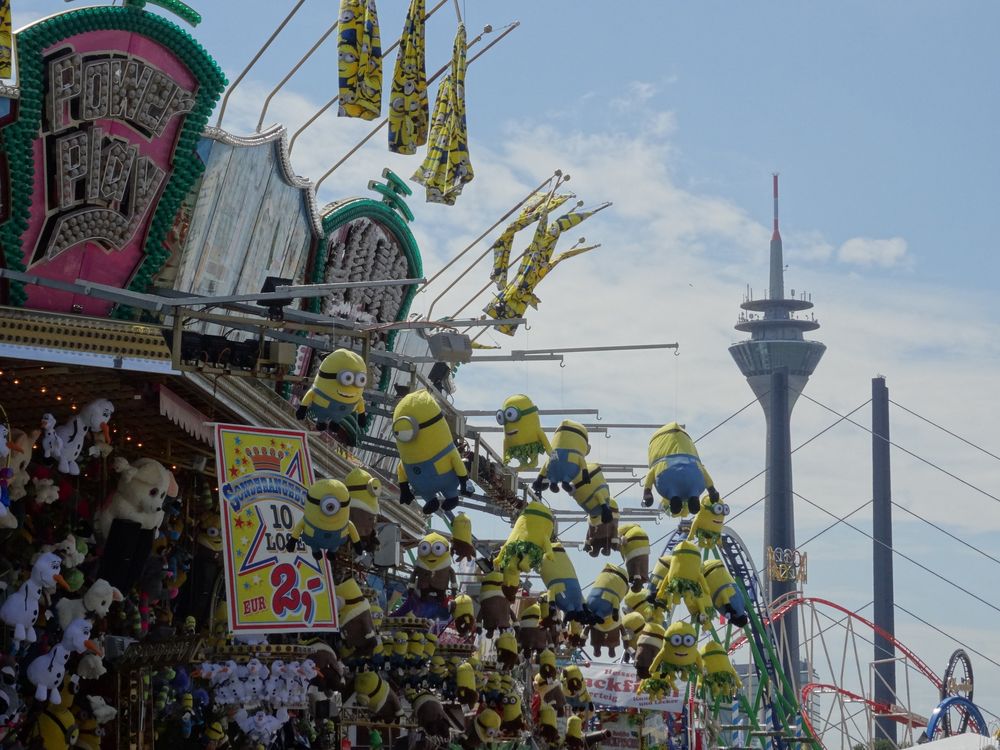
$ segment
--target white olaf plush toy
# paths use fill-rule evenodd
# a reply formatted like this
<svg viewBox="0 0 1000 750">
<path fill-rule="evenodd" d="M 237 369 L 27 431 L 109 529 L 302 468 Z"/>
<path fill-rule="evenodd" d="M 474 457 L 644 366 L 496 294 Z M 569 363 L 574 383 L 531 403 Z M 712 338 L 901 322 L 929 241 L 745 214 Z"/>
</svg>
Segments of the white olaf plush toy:
<svg viewBox="0 0 1000 750">
<path fill-rule="evenodd" d="M 48 552 L 40 555 L 34 564 L 29 579 L 0 606 L 0 619 L 13 629 L 13 640 L 15 648 L 23 641 L 32 642 L 36 640 L 34 625 L 38 617 L 40 596 L 43 590 L 51 591 L 58 585 L 68 589 L 68 585 L 61 575 L 61 560 L 58 555 Z"/>
</svg>

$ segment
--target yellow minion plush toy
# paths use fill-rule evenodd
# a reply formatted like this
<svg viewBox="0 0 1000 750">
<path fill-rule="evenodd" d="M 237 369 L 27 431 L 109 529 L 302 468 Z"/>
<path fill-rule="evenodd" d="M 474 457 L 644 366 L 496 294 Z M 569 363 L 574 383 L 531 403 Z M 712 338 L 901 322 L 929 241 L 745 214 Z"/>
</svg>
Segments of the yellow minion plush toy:
<svg viewBox="0 0 1000 750">
<path fill-rule="evenodd" d="M 449 588 L 455 589 L 455 575 L 450 555 L 450 543 L 446 537 L 436 532 L 431 532 L 424 537 L 418 546 L 412 581 L 412 585 L 421 601 L 444 602 Z"/>
<path fill-rule="evenodd" d="M 356 675 L 354 686 L 356 702 L 363 707 L 367 707 L 371 712 L 373 720 L 394 723 L 398 722 L 400 707 L 399 699 L 390 688 L 389 683 L 373 672 L 365 671 Z"/>
<path fill-rule="evenodd" d="M 695 515 L 700 507 L 699 499 L 706 487 L 713 502 L 719 499 L 713 480 L 702 463 L 694 444 L 684 427 L 676 422 L 671 422 L 658 429 L 650 439 L 648 450 L 649 469 L 644 484 L 643 505 L 649 508 L 653 503 L 653 491 L 654 486 L 663 500 L 664 508 L 668 507 L 673 516 L 683 516 L 690 512 Z"/>
<path fill-rule="evenodd" d="M 502 590 L 503 578 L 503 572 L 499 570 L 492 570 L 482 576 L 479 597 L 479 619 L 487 637 L 493 637 L 493 631 L 506 629 L 511 627 L 511 614 L 510 605 Z"/>
<path fill-rule="evenodd" d="M 456 699 L 471 710 L 478 702 L 479 694 L 475 673 L 473 666 L 470 662 L 464 661 L 456 667 Z"/>
<path fill-rule="evenodd" d="M 505 695 L 503 700 L 501 729 L 504 733 L 513 734 L 521 731 L 526 728 L 522 712 L 522 703 L 520 698 L 516 692 L 510 692 Z"/>
<path fill-rule="evenodd" d="M 665 632 L 663 646 L 651 664 L 649 671 L 651 676 L 640 683 L 639 690 L 656 698 L 676 690 L 676 677 L 688 677 L 694 669 L 700 674 L 703 670 L 702 658 L 696 646 L 697 636 L 695 629 L 690 623 L 679 621 L 670 625 Z"/>
<path fill-rule="evenodd" d="M 505 572 L 509 569 L 525 572 L 533 569 L 537 571 L 544 557 L 553 558 L 551 538 L 554 528 L 554 520 L 550 509 L 541 502 L 533 501 L 527 504 L 517 519 L 506 541 L 500 549 L 494 562 L 494 568 Z"/>
<path fill-rule="evenodd" d="M 611 523 L 613 519 L 613 514 L 610 491 L 601 466 L 595 463 L 587 463 L 586 468 L 586 474 L 583 481 L 575 485 L 572 494 L 575 501 L 588 515 L 590 523 Z"/>
<path fill-rule="evenodd" d="M 379 502 L 379 494 L 381 490 L 381 481 L 363 469 L 355 468 L 343 479 L 350 496 L 350 519 L 358 533 L 363 551 L 374 552 L 378 547 L 378 543 L 376 523 L 380 511 Z"/>
<path fill-rule="evenodd" d="M 585 611 L 581 585 L 572 562 L 562 544 L 557 541 L 552 543 L 552 558 L 543 557 L 540 567 L 540 574 L 547 589 L 549 601 L 566 615 L 566 620 L 581 619 L 584 615 Z"/>
<path fill-rule="evenodd" d="M 552 442 L 552 451 L 532 486 L 535 492 L 539 493 L 548 488 L 557 493 L 560 487 L 568 493 L 572 494 L 577 484 L 587 484 L 590 479 L 585 457 L 590 452 L 589 437 L 586 428 L 581 424 L 571 420 L 564 420 L 556 430 Z"/>
<path fill-rule="evenodd" d="M 363 656 L 371 655 L 380 642 L 372 616 L 370 603 L 353 577 L 348 576 L 345 580 L 334 585 L 337 599 L 340 630 L 345 642 L 349 644 L 354 655 Z"/>
<path fill-rule="evenodd" d="M 739 627 L 745 627 L 749 621 L 746 605 L 742 594 L 736 586 L 734 580 L 722 560 L 710 560 L 703 564 L 702 571 L 709 590 L 714 608 L 723 614 L 735 625 Z"/>
<path fill-rule="evenodd" d="M 520 662 L 521 658 L 519 653 L 518 642 L 513 633 L 509 631 L 503 631 L 495 642 L 496 658 L 499 667 L 505 671 L 510 670 Z"/>
<path fill-rule="evenodd" d="M 557 722 L 557 714 L 555 709 L 551 704 L 542 701 L 539 708 L 538 730 L 541 737 L 546 743 L 553 744 L 558 743 L 559 737 Z"/>
<path fill-rule="evenodd" d="M 479 744 L 491 744 L 497 742 L 500 732 L 500 728 L 502 721 L 500 715 L 490 708 L 485 708 L 478 715 L 470 719 L 472 725 L 466 735 L 471 739 L 474 735 Z"/>
<path fill-rule="evenodd" d="M 688 539 L 696 543 L 703 548 L 709 548 L 716 546 L 719 542 L 725 521 L 725 516 L 729 514 L 730 510 L 729 506 L 719 500 L 713 500 L 707 496 L 701 499 L 701 506 L 694 518 L 689 532 Z"/>
<path fill-rule="evenodd" d="M 692 619 L 705 623 L 711 615 L 712 603 L 706 581 L 702 573 L 700 549 L 690 542 L 685 540 L 678 543 L 672 551 L 670 567 L 667 578 L 661 585 L 657 595 L 657 600 L 676 605 L 683 599 Z"/>
<path fill-rule="evenodd" d="M 409 504 L 418 495 L 424 500 L 423 513 L 430 515 L 440 508 L 446 511 L 452 510 L 458 505 L 460 492 L 471 495 L 472 491 L 466 467 L 456 448 L 451 431 L 438 403 L 427 390 L 423 389 L 408 394 L 399 401 L 394 410 L 392 427 L 400 458 L 397 473 L 400 489 L 400 503 Z"/>
<path fill-rule="evenodd" d="M 589 593 L 586 606 L 591 616 L 591 623 L 601 622 L 609 618 L 617 621 L 620 615 L 619 610 L 621 602 L 628 591 L 628 579 L 625 571 L 618 566 L 608 563 L 598 575 Z"/>
<path fill-rule="evenodd" d="M 291 537 L 296 541 L 300 539 L 311 549 L 314 558 L 321 559 L 324 552 L 332 556 L 349 539 L 353 544 L 356 552 L 360 552 L 360 539 L 354 524 L 350 522 L 350 498 L 347 488 L 342 482 L 332 479 L 322 479 L 313 483 L 309 488 L 302 518 L 291 531 Z"/>
<path fill-rule="evenodd" d="M 702 646 L 700 651 L 705 673 L 699 675 L 698 688 L 706 687 L 713 700 L 732 700 L 742 687 L 742 683 L 737 673 L 730 662 L 726 649 L 720 644 L 711 639 Z"/>
<path fill-rule="evenodd" d="M 602 520 L 602 516 L 597 517 L 591 516 L 588 520 L 588 527 L 583 550 L 593 557 L 601 555 L 609 556 L 613 549 L 617 550 L 620 545 L 618 526 L 620 515 L 619 507 L 614 497 L 609 497 L 608 504 L 611 510 L 611 521 L 606 523 Z"/>
<path fill-rule="evenodd" d="M 476 556 L 476 551 L 472 531 L 472 522 L 466 514 L 460 512 L 455 515 L 451 525 L 452 539 L 451 544 L 453 557 L 457 561 L 466 560 L 473 561 Z"/>
<path fill-rule="evenodd" d="M 527 395 L 515 394 L 505 400 L 502 407 L 496 414 L 497 423 L 504 429 L 503 452 L 503 461 L 508 464 L 515 458 L 519 463 L 518 469 L 528 469 L 537 467 L 539 454 L 548 455 L 552 450 L 547 437 L 541 427 L 538 409 Z"/>
<path fill-rule="evenodd" d="M 628 524 L 620 527 L 621 543 L 621 551 L 626 567 L 627 574 L 631 582 L 631 590 L 638 593 L 649 579 L 648 572 L 650 548 L 649 536 L 639 524 Z"/>
<path fill-rule="evenodd" d="M 633 611 L 626 614 L 622 617 L 622 634 L 625 648 L 629 651 L 634 653 L 637 649 L 638 639 L 646 624 L 644 617 L 638 612 Z"/>
<path fill-rule="evenodd" d="M 464 636 L 476 633 L 476 625 L 473 600 L 468 594 L 458 594 L 451 601 L 449 608 L 452 618 L 453 624 L 458 634 Z"/>
<path fill-rule="evenodd" d="M 344 349 L 339 349 L 326 356 L 320 365 L 311 387 L 302 398 L 295 416 L 302 421 L 309 413 L 316 421 L 316 429 L 322 431 L 330 425 L 338 425 L 348 416 L 353 413 L 357 414 L 358 424 L 363 430 L 367 424 L 363 394 L 367 379 L 367 364 L 357 353 Z"/>
<path fill-rule="evenodd" d="M 665 629 L 659 622 L 647 622 L 637 640 L 635 663 L 638 678 L 648 678 L 650 674 L 650 666 L 664 645 Z"/>
</svg>

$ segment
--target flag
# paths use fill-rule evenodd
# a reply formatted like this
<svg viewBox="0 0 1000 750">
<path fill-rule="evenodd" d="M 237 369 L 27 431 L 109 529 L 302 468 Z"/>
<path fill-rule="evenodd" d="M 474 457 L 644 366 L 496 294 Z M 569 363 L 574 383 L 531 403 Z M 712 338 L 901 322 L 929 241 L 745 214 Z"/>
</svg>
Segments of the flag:
<svg viewBox="0 0 1000 750">
<path fill-rule="evenodd" d="M 454 205 L 465 184 L 475 178 L 469 155 L 464 91 L 467 47 L 465 24 L 459 24 L 454 44 L 451 69 L 439 87 L 431 124 L 427 153 L 424 161 L 411 178 L 416 182 L 425 186 L 427 202 Z"/>
<path fill-rule="evenodd" d="M 338 45 L 339 101 L 339 116 L 356 117 L 367 120 L 375 119 L 381 112 L 382 63 L 379 30 L 375 0 L 341 0 Z"/>
<path fill-rule="evenodd" d="M 539 219 L 543 206 L 548 210 L 557 208 L 570 198 L 573 194 L 549 195 L 545 193 L 537 193 L 530 197 L 522 209 L 521 213 L 510 222 L 499 237 L 495 240 L 491 248 L 494 257 L 493 270 L 490 277 L 496 284 L 501 291 L 507 282 L 508 266 L 514 235 Z"/>
<path fill-rule="evenodd" d="M 417 148 L 426 144 L 428 135 L 428 102 L 425 63 L 425 0 L 412 0 L 400 39 L 399 49 L 395 65 L 389 102 L 388 133 L 389 150 L 396 153 L 411 155 L 416 153 Z"/>
</svg>

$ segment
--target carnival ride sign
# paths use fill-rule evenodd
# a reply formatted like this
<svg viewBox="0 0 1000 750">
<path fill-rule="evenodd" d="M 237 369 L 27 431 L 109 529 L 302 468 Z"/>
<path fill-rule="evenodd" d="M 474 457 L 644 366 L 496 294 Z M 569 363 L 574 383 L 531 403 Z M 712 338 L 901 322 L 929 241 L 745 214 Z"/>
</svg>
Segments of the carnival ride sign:
<svg viewBox="0 0 1000 750">
<path fill-rule="evenodd" d="M 338 617 L 332 573 L 327 558 L 317 561 L 301 541 L 290 538 L 292 530 L 302 516 L 309 486 L 314 478 L 305 432 L 222 424 L 215 425 L 215 439 L 229 628 L 233 633 L 264 633 L 338 630 Z"/>
<path fill-rule="evenodd" d="M 646 694 L 637 694 L 636 689 L 641 680 L 637 676 L 635 666 L 628 664 L 593 662 L 580 668 L 592 700 L 596 705 L 612 707 L 619 709 L 633 708 L 657 711 L 677 712 L 683 710 L 687 688 L 687 682 L 677 681 L 677 689 L 673 694 L 658 701 L 654 701 Z"/>
<path fill-rule="evenodd" d="M 4 128 L 4 149 L 10 172 L 3 202 L 10 213 L 2 232 L 8 267 L 25 269 L 41 277 L 70 282 L 81 279 L 122 288 L 131 285 L 143 290 L 170 252 L 162 245 L 184 196 L 203 168 L 194 147 L 224 79 L 213 60 L 187 35 L 161 17 L 131 8 L 100 8 L 101 14 L 82 23 L 81 15 L 93 15 L 89 9 L 66 13 L 39 22 L 18 33 L 20 99 L 17 120 Z M 25 288 L 27 307 L 102 315 L 111 308 L 107 301 L 31 285 Z"/>
</svg>

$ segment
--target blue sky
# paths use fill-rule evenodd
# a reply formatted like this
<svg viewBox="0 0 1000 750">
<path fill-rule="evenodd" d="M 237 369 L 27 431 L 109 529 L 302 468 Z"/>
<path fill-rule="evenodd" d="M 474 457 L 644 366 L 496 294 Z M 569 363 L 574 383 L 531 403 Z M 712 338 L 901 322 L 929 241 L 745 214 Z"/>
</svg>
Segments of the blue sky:
<svg viewBox="0 0 1000 750">
<path fill-rule="evenodd" d="M 727 352 L 745 284 L 760 292 L 767 282 L 771 171 L 781 172 L 787 287 L 812 291 L 828 351 L 805 393 L 842 413 L 868 400 L 872 375 L 886 374 L 893 399 L 999 454 L 994 429 L 1000 410 L 993 396 L 1000 373 L 995 245 L 999 235 L 997 121 L 1000 7 L 988 2 L 694 3 L 635 2 L 611 15 L 609 2 L 465 2 L 470 38 L 486 23 L 523 25 L 468 70 L 467 101 L 475 179 L 451 209 L 410 201 L 427 271 L 432 273 L 557 166 L 574 175 L 570 185 L 590 206 L 611 199 L 616 205 L 579 228 L 603 248 L 559 267 L 539 289 L 542 305 L 516 338 L 486 337 L 513 348 L 678 341 L 681 353 L 579 356 L 558 365 L 471 365 L 461 371 L 456 404 L 468 408 L 497 408 L 500 394 L 524 391 L 545 407 L 598 406 L 608 421 L 664 422 L 677 417 L 698 434 L 726 418 L 753 397 Z M 993 500 L 894 450 L 894 499 L 993 554 L 1000 536 L 1000 510 Z M 844 423 L 795 455 L 795 490 L 836 513 L 848 512 L 870 497 L 870 440 L 863 430 Z M 999 662 L 994 611 L 897 558 L 897 602 Z M 224 125 L 240 135 L 253 131 L 263 96 L 332 20 L 336 3 L 309 1 L 235 95 Z M 850 529 L 839 528 L 810 543 L 809 592 L 857 609 L 870 601 L 871 542 Z M 233 78 L 291 3 L 214 1 L 199 4 L 206 20 L 194 33 Z M 987 599 L 996 600 L 996 565 L 897 511 L 896 546 Z M 1000 482 L 996 461 L 894 408 L 892 434 L 899 443 L 995 495 Z M 706 439 L 701 453 L 725 493 L 763 467 L 763 416 L 755 406 Z M 332 45 L 321 49 L 276 100 L 266 120 L 295 128 L 335 91 L 336 55 Z M 292 157 L 297 172 L 315 179 L 371 127 L 329 116 L 305 133 Z M 388 155 L 381 134 L 323 185 L 320 202 L 358 193 L 386 165 L 408 177 L 417 159 Z M 899 637 L 940 672 L 954 644 L 917 622 L 897 613 Z M 645 432 L 618 431 L 594 444 L 601 461 L 639 463 L 645 459 Z M 450 2 L 429 22 L 428 69 L 446 63 L 456 20 Z M 829 412 L 802 398 L 792 421 L 795 445 L 834 421 Z M 1000 714 L 1000 668 L 974 656 L 979 701 Z M 481 267 L 440 302 L 438 315 L 456 310 L 487 278 Z M 405 10 L 404 0 L 381 0 L 382 45 L 394 40 Z M 734 524 L 760 561 L 762 512 L 758 506 Z M 799 502 L 795 517 L 800 541 L 822 529 L 831 519 Z M 62 1 L 18 2 L 21 21 L 67 8 Z M 764 494 L 759 479 L 729 498 L 737 511 Z M 911 708 L 926 715 L 934 703 L 932 691 L 914 688 Z M 424 311 L 447 277 L 419 297 L 415 310 Z M 484 536 L 503 536 L 500 526 L 482 520 Z M 856 515 L 858 527 L 870 531 L 870 512 Z M 582 559 L 581 579 L 593 569 Z"/>
</svg>

